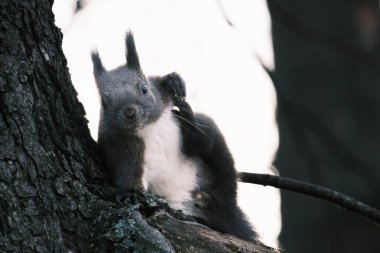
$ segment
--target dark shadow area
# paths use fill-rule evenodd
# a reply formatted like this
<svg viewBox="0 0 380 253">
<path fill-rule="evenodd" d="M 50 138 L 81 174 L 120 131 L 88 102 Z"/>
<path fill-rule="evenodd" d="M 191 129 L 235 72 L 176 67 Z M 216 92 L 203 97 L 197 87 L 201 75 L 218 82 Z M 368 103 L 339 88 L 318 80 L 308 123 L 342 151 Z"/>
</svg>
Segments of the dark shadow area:
<svg viewBox="0 0 380 253">
<path fill-rule="evenodd" d="M 380 25 L 378 1 L 305 1 L 299 0 L 286 2 L 275 0 L 268 0 L 272 21 L 275 62 L 275 83 L 278 100 L 278 109 L 277 116 L 280 134 L 280 145 L 275 164 L 283 176 L 318 184 L 341 192 L 379 209 L 380 205 L 380 79 Z M 282 192 L 283 229 L 280 238 L 281 245 L 289 252 L 380 252 L 380 228 L 364 219 L 329 204 L 289 192 Z"/>
</svg>

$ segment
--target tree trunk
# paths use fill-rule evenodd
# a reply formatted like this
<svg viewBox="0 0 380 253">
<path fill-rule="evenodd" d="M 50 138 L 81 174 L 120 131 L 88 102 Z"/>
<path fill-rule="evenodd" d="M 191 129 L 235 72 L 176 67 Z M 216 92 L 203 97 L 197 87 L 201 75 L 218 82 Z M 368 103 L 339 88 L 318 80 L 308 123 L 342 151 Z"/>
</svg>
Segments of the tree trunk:
<svg viewBox="0 0 380 253">
<path fill-rule="evenodd" d="M 0 187 L 1 229 L 2 235 L 0 243 L 2 251 L 20 252 L 25 251 L 50 252 L 63 252 L 69 249 L 84 248 L 92 228 L 90 223 L 100 206 L 90 203 L 97 199 L 84 188 L 85 182 L 93 173 L 98 164 L 95 155 L 96 146 L 89 134 L 83 106 L 78 102 L 76 93 L 72 85 L 61 47 L 62 34 L 54 25 L 51 9 L 52 1 L 1 1 L 0 6 L 0 67 L 0 130 Z"/>
<path fill-rule="evenodd" d="M 278 98 L 278 122 L 280 134 L 280 145 L 275 163 L 282 176 L 293 178 L 321 185 L 336 190 L 375 207 L 380 209 L 379 186 L 380 149 L 379 120 L 380 109 L 380 25 L 378 1 L 348 1 L 344 0 L 332 1 L 306 1 L 300 0 L 290 1 L 268 0 L 272 21 L 275 62 L 275 79 Z M 377 226 L 358 216 L 321 201 L 317 201 L 294 193 L 281 192 L 282 202 L 283 227 L 279 241 L 288 252 L 380 252 L 380 231 Z"/>
<path fill-rule="evenodd" d="M 105 184 L 96 152 L 96 144 L 90 136 L 83 106 L 78 102 L 76 92 L 72 85 L 61 46 L 62 33 L 54 26 L 54 19 L 51 9 L 53 1 L 41 0 L 9 0 L 0 2 L 0 147 L 0 252 L 134 252 L 279 252 L 264 246 L 251 244 L 227 235 L 222 235 L 196 223 L 187 221 L 192 219 L 173 211 L 160 199 L 150 195 L 143 197 L 131 193 L 124 204 L 113 202 L 89 191 L 88 184 L 92 183 L 92 189 L 107 193 L 102 187 L 94 187 L 94 183 Z"/>
</svg>

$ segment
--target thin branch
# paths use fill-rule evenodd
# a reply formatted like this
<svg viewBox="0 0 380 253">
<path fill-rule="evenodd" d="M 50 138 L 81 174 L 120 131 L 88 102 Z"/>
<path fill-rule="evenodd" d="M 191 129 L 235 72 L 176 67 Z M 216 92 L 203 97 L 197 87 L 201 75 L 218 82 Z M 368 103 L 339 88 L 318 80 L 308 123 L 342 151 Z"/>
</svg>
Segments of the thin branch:
<svg viewBox="0 0 380 253">
<path fill-rule="evenodd" d="M 216 2 L 222 15 L 226 22 L 229 26 L 234 27 L 234 25 L 230 19 L 229 18 L 225 10 L 223 5 L 220 0 L 216 0 Z"/>
<path fill-rule="evenodd" d="M 250 183 L 257 184 L 265 186 L 269 185 L 278 188 L 308 195 L 325 200 L 338 205 L 345 209 L 349 210 L 353 212 L 361 215 L 378 224 L 380 224 L 380 211 L 374 208 L 352 198 L 340 193 L 321 186 L 309 183 L 282 177 L 265 174 L 261 174 L 240 172 L 239 175 L 239 181 L 245 183 Z"/>
</svg>

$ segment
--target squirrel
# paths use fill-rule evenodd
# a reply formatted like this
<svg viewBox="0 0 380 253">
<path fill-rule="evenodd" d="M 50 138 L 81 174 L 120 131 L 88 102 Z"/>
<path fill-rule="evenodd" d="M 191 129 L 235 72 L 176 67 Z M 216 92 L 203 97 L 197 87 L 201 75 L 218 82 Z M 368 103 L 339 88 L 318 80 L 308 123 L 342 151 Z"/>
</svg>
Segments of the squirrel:
<svg viewBox="0 0 380 253">
<path fill-rule="evenodd" d="M 110 71 L 106 70 L 97 51 L 93 51 L 91 55 L 96 83 L 100 94 L 101 106 L 98 139 L 99 154 L 113 186 L 123 191 L 127 191 L 133 188 L 140 188 L 164 197 L 168 202 L 169 206 L 194 217 L 200 222 L 217 231 L 233 235 L 244 240 L 260 243 L 258 235 L 237 204 L 237 178 L 233 159 L 222 134 L 212 119 L 203 114 L 195 113 L 185 99 L 186 95 L 185 83 L 179 74 L 172 73 L 162 77 L 145 77 L 141 68 L 132 32 L 128 31 L 126 35 L 126 64 Z"/>
</svg>

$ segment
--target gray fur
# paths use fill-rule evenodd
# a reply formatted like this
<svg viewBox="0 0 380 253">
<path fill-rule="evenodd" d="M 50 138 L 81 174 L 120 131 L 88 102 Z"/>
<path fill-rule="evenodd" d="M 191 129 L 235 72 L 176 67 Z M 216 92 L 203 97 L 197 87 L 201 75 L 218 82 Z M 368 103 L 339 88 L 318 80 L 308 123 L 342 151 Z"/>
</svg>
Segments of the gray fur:
<svg viewBox="0 0 380 253">
<path fill-rule="evenodd" d="M 141 71 L 127 67 L 129 66 L 122 66 L 110 71 L 105 71 L 101 63 L 101 59 L 97 53 L 93 53 L 92 56 L 95 77 L 101 99 L 101 104 L 102 110 L 99 128 L 99 132 L 111 129 L 114 131 L 132 131 L 137 129 L 158 119 L 164 108 L 165 102 L 159 92 L 158 88 L 145 78 Z M 136 108 L 136 117 L 131 119 L 126 117 L 123 113 L 125 109 L 131 107 Z"/>
<path fill-rule="evenodd" d="M 136 133 L 139 129 L 148 124 L 155 122 L 162 113 L 168 101 L 160 92 L 157 86 L 149 80 L 146 79 L 140 68 L 132 33 L 127 33 L 126 40 L 126 59 L 133 62 L 128 63 L 113 70 L 109 71 L 105 70 L 98 52 L 94 51 L 91 55 L 94 69 L 94 73 L 101 100 L 101 112 L 99 126 L 98 143 L 99 153 L 113 184 L 119 188 L 126 189 L 134 187 L 142 187 L 141 178 L 143 167 L 144 143 Z M 133 112 L 133 115 L 127 116 Z"/>
</svg>

